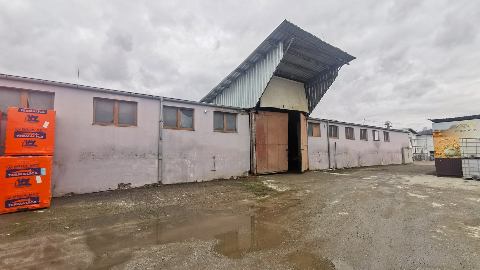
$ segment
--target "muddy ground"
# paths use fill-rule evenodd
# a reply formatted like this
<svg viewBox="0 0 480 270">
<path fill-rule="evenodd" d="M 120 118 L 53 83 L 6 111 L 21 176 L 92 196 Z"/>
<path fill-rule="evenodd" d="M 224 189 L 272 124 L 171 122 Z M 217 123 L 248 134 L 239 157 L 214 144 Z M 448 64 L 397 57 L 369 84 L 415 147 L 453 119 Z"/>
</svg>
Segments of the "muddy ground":
<svg viewBox="0 0 480 270">
<path fill-rule="evenodd" d="M 298 174 L 271 175 L 241 179 L 143 188 L 57 198 L 50 209 L 10 214 L 0 216 L 0 269 L 480 269 L 480 181 L 435 177 L 433 164 L 423 164 L 376 167 Z"/>
</svg>

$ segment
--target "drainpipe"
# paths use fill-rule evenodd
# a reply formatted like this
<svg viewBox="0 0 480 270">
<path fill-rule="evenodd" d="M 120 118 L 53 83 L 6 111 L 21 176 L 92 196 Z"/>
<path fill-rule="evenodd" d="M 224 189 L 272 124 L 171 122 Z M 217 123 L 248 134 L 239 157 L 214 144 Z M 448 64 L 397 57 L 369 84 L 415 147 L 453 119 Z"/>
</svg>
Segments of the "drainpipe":
<svg viewBox="0 0 480 270">
<path fill-rule="evenodd" d="M 327 140 L 327 145 L 328 161 L 328 168 L 331 169 L 331 152 L 330 148 L 329 131 L 329 123 L 330 122 L 326 121 L 327 125 L 327 130 L 326 134 Z"/>
<path fill-rule="evenodd" d="M 158 137 L 157 154 L 157 182 L 159 183 L 163 183 L 164 162 L 163 161 L 163 97 L 160 97 L 160 103 L 159 110 L 160 108 L 159 117 Z"/>
</svg>

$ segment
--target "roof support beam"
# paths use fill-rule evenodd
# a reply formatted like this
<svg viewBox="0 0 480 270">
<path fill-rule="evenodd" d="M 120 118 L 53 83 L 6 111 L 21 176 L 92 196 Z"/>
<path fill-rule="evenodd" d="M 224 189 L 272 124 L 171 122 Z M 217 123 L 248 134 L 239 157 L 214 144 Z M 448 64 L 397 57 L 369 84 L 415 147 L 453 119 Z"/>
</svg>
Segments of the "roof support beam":
<svg viewBox="0 0 480 270">
<path fill-rule="evenodd" d="M 323 68 L 321 69 L 326 69 L 330 68 L 330 66 L 317 60 L 302 53 L 293 48 L 290 48 L 288 52 L 288 54 L 298 57 L 305 61 L 310 63 L 315 66 L 319 66 Z"/>
<path fill-rule="evenodd" d="M 308 73 L 318 73 L 319 71 L 308 68 L 304 66 L 299 65 L 294 63 L 292 63 L 288 61 L 284 59 L 282 59 L 281 63 L 285 65 L 289 66 L 296 69 L 302 70 Z"/>
</svg>

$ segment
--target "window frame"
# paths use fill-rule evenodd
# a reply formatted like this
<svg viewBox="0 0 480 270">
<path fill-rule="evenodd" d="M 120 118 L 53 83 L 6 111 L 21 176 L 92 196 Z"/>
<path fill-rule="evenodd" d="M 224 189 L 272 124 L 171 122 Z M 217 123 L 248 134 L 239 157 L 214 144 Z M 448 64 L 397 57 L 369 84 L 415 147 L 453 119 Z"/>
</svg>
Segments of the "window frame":
<svg viewBox="0 0 480 270">
<path fill-rule="evenodd" d="M 368 129 L 360 129 L 360 140 L 364 141 L 368 141 Z M 362 138 L 362 131 L 364 131 L 365 137 L 366 138 Z"/>
<path fill-rule="evenodd" d="M 137 127 L 138 125 L 138 102 L 134 101 L 121 100 L 99 97 L 94 97 L 93 100 L 93 120 L 92 125 L 106 126 L 127 127 Z M 96 121 L 96 105 L 99 100 L 107 101 L 111 101 L 114 103 L 113 110 L 113 123 L 99 122 Z M 135 123 L 133 124 L 119 124 L 119 107 L 121 102 L 135 104 Z"/>
<path fill-rule="evenodd" d="M 320 123 L 311 122 L 307 122 L 307 137 L 321 137 L 321 132 Z M 312 127 L 312 135 L 309 134 L 309 129 L 311 125 Z M 315 127 L 318 127 L 318 134 L 315 133 Z"/>
<path fill-rule="evenodd" d="M 372 130 L 372 137 L 373 141 L 380 141 L 380 134 L 378 130 Z M 375 139 L 375 133 L 379 134 L 378 135 L 378 139 Z"/>
<path fill-rule="evenodd" d="M 233 133 L 238 133 L 238 113 L 227 112 L 221 111 L 214 111 L 213 114 L 213 130 L 214 132 Z M 223 118 L 223 129 L 216 129 L 215 126 L 215 113 L 219 113 L 222 114 Z M 235 118 L 235 130 L 227 130 L 227 115 L 233 115 Z"/>
<path fill-rule="evenodd" d="M 345 127 L 345 139 L 350 140 L 355 140 L 355 129 L 352 127 Z M 352 131 L 352 137 L 349 138 L 347 135 L 348 135 L 347 130 L 347 129 Z"/>
<path fill-rule="evenodd" d="M 328 125 L 328 129 L 327 133 L 329 134 L 327 134 L 329 138 L 338 139 L 339 139 L 339 126 L 335 125 Z M 330 133 L 330 128 L 332 128 L 333 126 L 336 130 L 336 136 L 332 136 L 331 131 Z"/>
<path fill-rule="evenodd" d="M 162 109 L 163 110 L 166 108 L 171 108 L 176 109 L 176 126 L 167 126 L 165 125 L 165 121 L 163 121 L 164 115 L 164 110 L 162 113 L 163 128 L 166 129 L 179 130 L 183 130 L 194 131 L 195 129 L 195 110 L 194 108 L 182 107 L 166 105 L 164 105 Z M 187 110 L 192 111 L 192 126 L 191 128 L 187 128 L 181 127 L 181 110 Z"/>
<path fill-rule="evenodd" d="M 19 98 L 18 103 L 20 108 L 27 108 L 40 109 L 31 107 L 29 103 L 30 97 L 30 93 L 34 93 L 34 92 L 38 93 L 47 94 L 51 96 L 52 100 L 51 99 L 51 104 L 52 106 L 48 108 L 44 108 L 47 110 L 54 110 L 55 106 L 55 92 L 24 89 L 15 88 L 7 87 L 1 87 L 11 91 L 18 92 L 19 96 Z M 6 110 L 1 112 L 2 115 L 3 113 L 6 117 Z"/>
<path fill-rule="evenodd" d="M 384 142 L 390 142 L 390 133 L 387 131 L 383 131 Z M 386 135 L 388 136 L 385 136 Z"/>
</svg>

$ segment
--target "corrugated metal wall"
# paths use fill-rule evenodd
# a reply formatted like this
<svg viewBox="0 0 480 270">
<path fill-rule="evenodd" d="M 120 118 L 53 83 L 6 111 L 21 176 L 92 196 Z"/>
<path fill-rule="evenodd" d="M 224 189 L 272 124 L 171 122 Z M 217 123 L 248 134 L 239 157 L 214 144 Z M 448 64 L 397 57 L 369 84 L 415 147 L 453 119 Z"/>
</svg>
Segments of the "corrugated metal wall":
<svg viewBox="0 0 480 270">
<path fill-rule="evenodd" d="M 308 102 L 309 112 L 311 113 L 332 84 L 335 80 L 338 74 L 338 70 L 336 69 L 331 69 L 326 72 L 321 74 L 315 79 L 311 82 L 305 84 L 305 91 L 307 96 Z"/>
<path fill-rule="evenodd" d="M 283 43 L 279 42 L 278 46 L 267 52 L 263 59 L 260 60 L 253 64 L 247 71 L 235 79 L 235 81 L 219 95 L 214 99 L 212 103 L 221 105 L 245 108 L 250 108 L 254 107 L 260 98 L 270 79 L 273 75 L 276 68 L 283 57 Z"/>
</svg>

